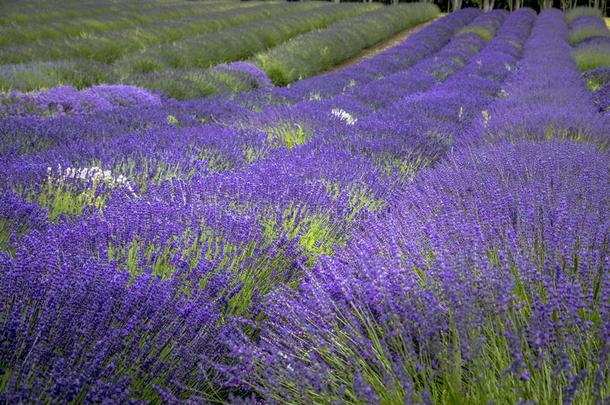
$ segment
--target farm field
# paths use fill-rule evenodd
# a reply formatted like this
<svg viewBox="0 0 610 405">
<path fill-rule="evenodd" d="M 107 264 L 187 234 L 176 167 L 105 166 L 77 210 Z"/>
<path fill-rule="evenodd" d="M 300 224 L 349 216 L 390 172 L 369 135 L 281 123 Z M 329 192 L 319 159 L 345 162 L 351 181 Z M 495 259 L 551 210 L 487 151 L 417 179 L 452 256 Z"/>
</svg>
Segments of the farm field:
<svg viewBox="0 0 610 405">
<path fill-rule="evenodd" d="M 210 1 L 205 3 L 176 1 L 102 3 L 90 0 L 59 7 L 33 2 L 7 3 L 0 19 L 0 293 L 0 403 L 230 403 L 467 404 L 558 403 L 593 404 L 610 402 L 610 35 L 603 17 L 591 9 L 493 11 L 465 8 L 438 18 L 438 7 L 421 2 L 403 5 Z M 399 32 L 417 28 L 401 43 L 338 70 L 333 68 Z"/>
</svg>

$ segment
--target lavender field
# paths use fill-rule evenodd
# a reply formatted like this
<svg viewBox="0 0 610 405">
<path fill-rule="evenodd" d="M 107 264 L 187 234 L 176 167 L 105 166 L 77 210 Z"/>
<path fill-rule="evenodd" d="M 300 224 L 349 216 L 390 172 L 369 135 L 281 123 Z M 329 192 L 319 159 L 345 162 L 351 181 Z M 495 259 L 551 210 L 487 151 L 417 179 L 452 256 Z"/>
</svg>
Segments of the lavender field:
<svg viewBox="0 0 610 405">
<path fill-rule="evenodd" d="M 607 404 L 610 397 L 610 30 L 593 9 L 496 10 L 462 9 L 437 18 L 439 9 L 427 2 L 408 5 L 234 2 L 221 0 L 198 9 L 194 1 L 146 12 L 126 1 L 120 19 L 86 1 L 80 9 L 6 8 L 13 20 L 0 18 L 0 317 L 0 403 L 542 404 Z M 330 69 L 387 37 L 416 26 L 421 28 L 394 47 L 338 70 Z M 215 58 L 213 48 L 218 46 L 229 53 Z"/>
</svg>

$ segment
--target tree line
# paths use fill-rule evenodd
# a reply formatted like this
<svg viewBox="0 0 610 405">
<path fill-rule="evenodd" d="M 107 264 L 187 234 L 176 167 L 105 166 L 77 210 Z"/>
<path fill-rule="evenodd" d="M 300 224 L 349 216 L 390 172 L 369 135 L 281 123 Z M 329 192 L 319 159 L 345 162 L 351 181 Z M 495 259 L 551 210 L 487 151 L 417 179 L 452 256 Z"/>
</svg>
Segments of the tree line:
<svg viewBox="0 0 610 405">
<path fill-rule="evenodd" d="M 436 4 L 444 12 L 449 12 L 468 7 L 477 7 L 487 11 L 494 9 L 505 9 L 510 11 L 514 11 L 523 7 L 528 7 L 538 11 L 548 8 L 558 8 L 567 11 L 577 7 L 591 7 L 599 9 L 605 17 L 609 15 L 607 0 L 415 0 L 415 1 L 427 2 Z M 336 2 L 379 2 L 389 4 L 396 4 L 406 2 L 415 2 L 412 0 L 329 0 Z M 290 1 L 301 1 L 299 0 L 287 0 Z"/>
</svg>

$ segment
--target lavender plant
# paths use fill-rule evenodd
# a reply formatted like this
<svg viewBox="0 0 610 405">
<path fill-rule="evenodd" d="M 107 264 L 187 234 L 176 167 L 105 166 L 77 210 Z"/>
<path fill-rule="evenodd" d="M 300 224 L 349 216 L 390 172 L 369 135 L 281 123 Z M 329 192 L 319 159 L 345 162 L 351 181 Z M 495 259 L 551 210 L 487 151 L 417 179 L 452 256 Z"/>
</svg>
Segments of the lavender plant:
<svg viewBox="0 0 610 405">
<path fill-rule="evenodd" d="M 310 402 L 387 403 L 401 402 L 476 403 L 523 401 L 593 403 L 608 397 L 608 299 L 607 216 L 608 156 L 598 154 L 592 146 L 558 142 L 506 144 L 457 155 L 419 177 L 412 185 L 392 201 L 393 212 L 367 225 L 365 233 L 335 258 L 324 259 L 306 277 L 298 291 L 278 290 L 270 294 L 257 346 L 250 341 L 235 348 L 245 363 L 237 382 L 252 387 L 269 401 L 289 402 L 305 398 Z"/>
<path fill-rule="evenodd" d="M 253 64 L 238 62 L 203 70 L 187 69 L 151 74 L 165 94 L 126 85 L 68 86 L 2 95 L 0 106 L 0 402 L 151 403 L 259 402 L 352 403 L 603 403 L 610 397 L 608 292 L 608 142 L 607 83 L 603 67 L 581 75 L 575 61 L 567 19 L 558 10 L 505 12 L 464 9 L 431 23 L 399 45 L 349 68 L 275 88 Z M 205 4 L 216 11 L 159 24 L 160 28 L 225 14 L 232 25 L 247 24 L 260 7 L 253 3 L 238 12 L 232 2 Z M 218 29 L 220 25 L 162 30 L 147 45 Z M 25 23 L 71 18 L 68 5 L 54 11 L 41 4 L 41 16 L 19 15 Z M 253 92 L 181 101 L 167 96 L 171 89 L 193 96 L 234 87 Z M 8 84 L 30 82 L 26 73 L 6 66 Z M 71 65 L 44 64 L 65 84 Z M 600 23 L 595 18 L 570 19 L 571 29 Z M 594 37 L 580 41 L 578 47 L 600 46 L 606 40 Z M 309 3 L 307 15 L 338 8 Z M 283 16 L 289 5 L 274 5 L 269 12 Z M 91 16 L 107 19 L 103 9 L 91 7 Z M 151 20 L 161 18 L 148 3 Z"/>
</svg>

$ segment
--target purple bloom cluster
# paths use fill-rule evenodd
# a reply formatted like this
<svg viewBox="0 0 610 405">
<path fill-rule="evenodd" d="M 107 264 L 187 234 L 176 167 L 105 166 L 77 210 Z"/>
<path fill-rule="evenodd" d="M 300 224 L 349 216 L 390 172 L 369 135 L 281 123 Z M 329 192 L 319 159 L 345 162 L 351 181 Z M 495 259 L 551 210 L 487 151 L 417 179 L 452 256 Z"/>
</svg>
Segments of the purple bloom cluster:
<svg viewBox="0 0 610 405">
<path fill-rule="evenodd" d="M 265 73 L 261 70 L 255 65 L 251 63 L 243 62 L 234 62 L 226 64 L 222 64 L 215 66 L 215 69 L 224 69 L 232 72 L 236 72 L 244 75 L 252 80 L 252 89 L 264 88 L 268 88 L 271 86 L 271 82 Z"/>
<path fill-rule="evenodd" d="M 609 395 L 607 384 L 610 330 L 607 192 L 609 183 L 608 126 L 576 66 L 568 40 L 568 27 L 561 12 L 523 9 L 513 13 L 464 9 L 431 23 L 399 45 L 357 65 L 276 89 L 256 66 L 241 61 L 213 68 L 246 77 L 258 90 L 230 97 L 178 101 L 129 86 L 102 85 L 79 91 L 67 86 L 6 97 L 0 120 L 0 354 L 0 402 L 113 402 L 246 401 L 285 402 L 452 403 L 602 401 Z"/>
<path fill-rule="evenodd" d="M 137 87 L 125 85 L 106 85 L 94 86 L 80 91 L 70 86 L 55 87 L 48 90 L 37 91 L 28 93 L 13 92 L 5 96 L 1 103 L 4 108 L 3 114 L 11 116 L 30 113 L 36 113 L 41 115 L 84 114 L 99 111 L 108 111 L 120 107 L 129 107 L 142 108 L 161 105 L 161 97 L 146 90 Z"/>
</svg>

